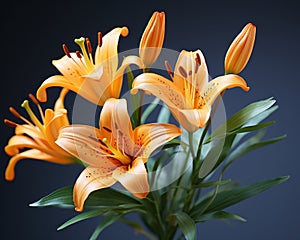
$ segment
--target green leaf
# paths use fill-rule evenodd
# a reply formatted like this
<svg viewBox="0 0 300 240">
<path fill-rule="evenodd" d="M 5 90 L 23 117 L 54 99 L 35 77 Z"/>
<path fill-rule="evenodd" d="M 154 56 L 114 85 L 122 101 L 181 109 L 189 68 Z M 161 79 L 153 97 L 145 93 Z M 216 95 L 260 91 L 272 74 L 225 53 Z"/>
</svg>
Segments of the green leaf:
<svg viewBox="0 0 300 240">
<path fill-rule="evenodd" d="M 287 136 L 285 135 L 275 138 L 263 141 L 262 142 L 260 141 L 264 134 L 261 132 L 259 132 L 259 133 L 252 137 L 247 140 L 241 144 L 231 153 L 227 159 L 223 168 L 222 171 L 223 172 L 236 160 L 247 153 L 256 149 L 266 146 L 284 139 Z"/>
<path fill-rule="evenodd" d="M 187 240 L 196 240 L 196 226 L 195 222 L 189 215 L 184 212 L 181 212 L 174 214 L 176 216 L 178 224 L 184 235 L 186 239 Z"/>
<path fill-rule="evenodd" d="M 73 199 L 73 193 L 72 186 L 68 186 L 57 190 L 44 197 L 37 201 L 29 205 L 29 206 L 34 207 L 40 207 L 53 206 L 63 208 L 74 208 Z"/>
<path fill-rule="evenodd" d="M 211 141 L 216 138 L 225 137 L 224 132 L 225 129 L 227 133 L 235 130 L 252 120 L 260 114 L 272 107 L 275 103 L 276 101 L 271 98 L 267 99 L 256 102 L 250 104 L 235 114 L 219 127 L 206 139 L 205 143 L 207 143 Z"/>
<path fill-rule="evenodd" d="M 140 202 L 127 194 L 120 191 L 115 190 L 111 188 L 107 188 L 105 189 L 101 189 L 97 191 L 92 192 L 89 196 L 85 203 L 85 207 L 97 207 L 101 206 L 112 207 L 135 208 L 141 207 L 142 206 Z M 74 208 L 73 199 L 73 186 L 69 186 L 57 190 L 42 198 L 34 203 L 30 204 L 30 206 L 35 207 L 41 207 L 52 206 L 64 208 Z"/>
<path fill-rule="evenodd" d="M 245 186 L 228 190 L 223 191 L 218 193 L 217 194 L 214 200 L 207 208 L 204 212 L 204 214 L 207 213 L 219 211 L 231 206 L 240 202 L 256 195 L 266 190 L 287 180 L 290 176 L 286 176 L 273 179 L 263 181 Z M 191 212 L 191 216 L 195 219 L 201 217 L 197 215 L 202 212 L 202 208 L 206 206 L 206 204 L 210 201 L 210 197 L 208 196 L 201 201 L 192 208 Z"/>
<path fill-rule="evenodd" d="M 113 224 L 114 223 L 119 220 L 119 218 L 123 215 L 117 214 L 113 214 L 115 215 L 110 215 L 106 217 L 101 221 L 100 225 L 96 228 L 94 232 L 90 238 L 90 240 L 96 240 L 100 233 L 107 227 Z"/>
<path fill-rule="evenodd" d="M 171 114 L 169 109 L 164 103 L 161 107 L 161 109 L 159 113 L 157 118 L 157 122 L 162 123 L 168 123 L 170 118 L 170 116 Z"/>
<path fill-rule="evenodd" d="M 195 219 L 194 218 L 195 222 L 204 222 L 210 220 L 219 220 L 230 219 L 239 221 L 246 222 L 246 219 L 243 218 L 237 215 L 224 211 L 215 211 L 217 212 L 209 213 L 205 214 Z"/>
<path fill-rule="evenodd" d="M 139 116 L 140 98 L 140 94 L 138 93 L 136 94 L 130 94 L 130 99 L 132 112 L 131 119 L 132 124 L 133 128 L 137 127 L 139 122 Z M 133 73 L 129 65 L 127 68 L 126 74 L 127 72 L 128 88 L 130 90 L 132 89 L 132 85 L 134 78 L 135 78 Z"/>
<path fill-rule="evenodd" d="M 59 227 L 58 228 L 57 230 L 61 230 L 73 224 L 83 220 L 95 217 L 103 214 L 108 211 L 110 210 L 108 209 L 100 208 L 102 209 L 96 209 L 79 214 L 67 221 Z"/>
<path fill-rule="evenodd" d="M 146 121 L 149 115 L 151 114 L 158 104 L 160 100 L 159 98 L 155 98 L 152 103 L 147 106 L 147 107 L 143 112 L 141 119 L 141 124 L 144 124 Z"/>
</svg>

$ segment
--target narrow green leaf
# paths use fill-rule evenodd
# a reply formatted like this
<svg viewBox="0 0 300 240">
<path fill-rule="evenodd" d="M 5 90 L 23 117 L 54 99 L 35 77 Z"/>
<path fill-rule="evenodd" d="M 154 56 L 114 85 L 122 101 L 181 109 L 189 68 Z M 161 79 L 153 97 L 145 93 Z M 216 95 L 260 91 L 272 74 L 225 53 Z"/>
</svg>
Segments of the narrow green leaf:
<svg viewBox="0 0 300 240">
<path fill-rule="evenodd" d="M 168 123 L 170 118 L 170 116 L 171 114 L 169 109 L 164 103 L 161 107 L 161 109 L 159 113 L 157 118 L 157 122 L 162 123 Z"/>
<path fill-rule="evenodd" d="M 96 228 L 94 232 L 90 238 L 90 240 L 96 240 L 97 238 L 104 229 L 119 220 L 119 218 L 123 215 L 117 214 L 113 214 L 115 215 L 110 215 L 106 217 L 101 221 L 100 225 Z"/>
<path fill-rule="evenodd" d="M 229 134 L 233 134 L 246 133 L 262 129 L 270 126 L 274 124 L 276 122 L 274 121 L 271 121 L 267 122 L 259 124 L 243 127 L 240 128 L 229 133 Z"/>
<path fill-rule="evenodd" d="M 63 208 L 74 208 L 73 199 L 73 195 L 72 186 L 68 186 L 57 190 L 44 197 L 37 201 L 29 205 L 29 206 L 34 207 L 40 207 L 53 206 Z"/>
<path fill-rule="evenodd" d="M 264 111 L 253 118 L 245 124 L 244 123 L 243 127 L 252 126 L 254 126 L 258 124 L 264 120 L 268 117 L 275 111 L 279 108 L 277 107 L 279 106 L 275 105 L 270 108 Z M 238 145 L 238 144 L 248 133 L 246 132 L 244 133 L 239 133 L 236 137 L 232 146 L 233 148 Z"/>
<path fill-rule="evenodd" d="M 222 171 L 223 172 L 236 160 L 247 153 L 256 149 L 272 144 L 284 139 L 287 136 L 285 135 L 275 138 L 267 140 L 261 142 L 261 134 L 260 132 L 254 136 L 250 138 L 246 141 L 241 144 L 231 153 L 227 159 Z"/>
<path fill-rule="evenodd" d="M 96 191 L 92 192 L 85 203 L 85 207 L 90 207 L 88 206 L 94 207 L 104 206 L 117 207 L 115 206 L 122 207 L 126 207 L 126 205 L 131 208 L 135 207 L 136 208 L 142 206 L 140 202 L 126 193 L 112 189 L 113 188 L 107 188 Z M 57 190 L 42 198 L 36 202 L 29 205 L 35 207 L 39 207 L 54 206 L 64 208 L 74 208 L 73 199 L 73 186 L 69 186 Z"/>
<path fill-rule="evenodd" d="M 224 129 L 226 129 L 226 132 L 230 132 L 239 128 L 256 117 L 260 114 L 272 107 L 275 103 L 276 101 L 271 98 L 269 99 L 263 100 L 256 102 L 252 103 L 248 105 L 238 112 L 231 117 L 224 123 L 219 127 L 206 139 L 205 143 L 207 143 L 211 141 L 215 138 L 221 137 L 223 136 L 224 138 Z"/>
<path fill-rule="evenodd" d="M 144 124 L 146 121 L 149 115 L 151 114 L 158 104 L 160 100 L 159 98 L 155 98 L 152 103 L 147 106 L 147 107 L 143 112 L 141 119 L 141 123 Z"/>
<path fill-rule="evenodd" d="M 198 185 L 193 185 L 193 188 L 205 188 L 214 186 L 223 185 L 230 183 L 232 181 L 229 179 L 225 180 L 217 181 L 207 182 L 201 183 Z"/>
<path fill-rule="evenodd" d="M 189 215 L 184 212 L 181 212 L 174 214 L 176 216 L 178 224 L 184 235 L 186 239 L 187 240 L 196 240 L 196 226 L 195 222 Z"/>
<path fill-rule="evenodd" d="M 137 127 L 139 120 L 139 116 L 140 98 L 140 94 L 138 93 L 136 94 L 130 94 L 130 99 L 132 112 L 131 119 L 132 124 L 133 128 Z M 130 67 L 129 65 L 126 72 L 128 83 L 128 89 L 130 90 L 132 89 L 132 85 L 134 78 L 135 78 L 133 73 Z"/>
<path fill-rule="evenodd" d="M 264 191 L 285 181 L 289 178 L 289 176 L 286 176 L 273 179 L 263 181 L 245 186 L 228 190 L 223 191 L 218 193 L 213 201 L 210 205 L 204 212 L 204 214 L 222 210 L 240 202 L 256 195 Z M 210 201 L 210 197 L 206 197 L 192 208 L 191 212 L 191 216 L 196 219 L 201 216 L 197 215 L 202 212 L 202 208 Z"/>
<path fill-rule="evenodd" d="M 195 219 L 194 218 L 195 222 L 204 222 L 210 220 L 219 220 L 230 219 L 239 221 L 246 222 L 246 219 L 243 218 L 237 215 L 224 211 L 215 211 L 217 212 L 209 213 L 205 214 Z"/>
<path fill-rule="evenodd" d="M 100 209 L 96 209 L 79 214 L 62 224 L 57 230 L 61 230 L 73 224 L 83 220 L 91 218 L 104 214 L 104 213 L 109 211 L 109 209 L 106 209 L 102 208 Z"/>
</svg>

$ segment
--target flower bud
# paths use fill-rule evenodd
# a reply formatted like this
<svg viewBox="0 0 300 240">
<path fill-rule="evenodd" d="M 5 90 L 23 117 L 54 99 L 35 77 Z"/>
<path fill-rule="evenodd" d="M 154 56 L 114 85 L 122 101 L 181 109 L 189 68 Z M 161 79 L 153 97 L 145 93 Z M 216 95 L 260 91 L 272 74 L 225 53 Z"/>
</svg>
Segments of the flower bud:
<svg viewBox="0 0 300 240">
<path fill-rule="evenodd" d="M 256 26 L 251 23 L 248 23 L 234 40 L 231 44 L 226 54 L 225 59 L 224 65 L 225 69 L 225 73 L 227 74 L 231 73 L 236 74 L 240 73 L 245 67 L 248 62 L 251 55 L 254 44 L 256 33 Z"/>
<path fill-rule="evenodd" d="M 160 54 L 164 39 L 165 31 L 165 14 L 164 12 L 156 12 L 158 11 L 154 12 L 147 25 L 141 38 L 139 49 L 139 54 L 143 61 L 146 67 L 150 67 L 156 60 Z"/>
</svg>

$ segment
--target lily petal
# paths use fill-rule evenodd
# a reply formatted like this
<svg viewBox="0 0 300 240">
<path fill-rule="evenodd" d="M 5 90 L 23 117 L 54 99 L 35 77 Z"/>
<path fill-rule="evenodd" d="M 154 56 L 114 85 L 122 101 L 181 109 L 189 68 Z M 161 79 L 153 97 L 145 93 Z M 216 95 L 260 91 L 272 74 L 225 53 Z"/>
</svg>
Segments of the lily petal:
<svg viewBox="0 0 300 240">
<path fill-rule="evenodd" d="M 85 125 L 73 124 L 75 125 L 68 126 L 61 129 L 60 134 L 58 138 L 55 143 L 72 155 L 76 157 L 82 161 L 88 164 L 102 169 L 111 171 L 120 165 L 119 162 L 108 157 L 106 152 L 102 149 L 99 140 L 103 139 L 100 133 L 99 134 L 99 129 L 89 126 Z"/>
<path fill-rule="evenodd" d="M 211 106 L 219 94 L 223 92 L 224 90 L 236 87 L 240 87 L 245 91 L 249 91 L 250 88 L 247 85 L 246 81 L 241 77 L 237 75 L 233 74 L 226 74 L 228 75 L 221 76 L 216 78 L 212 80 L 207 84 L 203 90 L 202 95 L 205 99 L 206 104 L 210 106 Z"/>
<path fill-rule="evenodd" d="M 137 158 L 132 162 L 132 166 L 128 169 L 127 168 L 129 167 L 123 166 L 122 166 L 113 171 L 113 175 L 112 173 L 113 178 L 120 182 L 123 186 L 135 196 L 138 198 L 145 198 L 148 194 L 150 190 L 147 176 L 147 172 L 143 161 L 141 158 Z"/>
<path fill-rule="evenodd" d="M 131 93 L 133 94 L 137 93 L 138 89 L 143 90 L 147 93 L 152 94 L 160 99 L 167 105 L 171 108 L 184 108 L 188 107 L 191 108 L 191 104 L 189 104 L 183 94 L 182 90 L 177 87 L 174 83 L 160 75 L 152 73 L 144 73 L 137 76 L 133 82 Z"/>
<path fill-rule="evenodd" d="M 206 105 L 203 108 L 199 109 L 182 109 L 174 110 L 172 111 L 174 116 L 178 121 L 183 128 L 190 132 L 193 132 L 201 128 L 206 124 L 208 120 L 210 115 L 211 107 Z"/>
<path fill-rule="evenodd" d="M 125 38 L 128 34 L 128 28 L 126 27 L 117 27 L 112 30 L 103 37 L 102 41 L 103 43 L 101 47 L 98 46 L 95 53 L 95 62 L 97 66 L 101 64 L 104 64 L 104 68 L 107 73 L 111 76 L 116 72 L 118 65 L 118 44 L 120 35 L 124 36 Z"/>
<path fill-rule="evenodd" d="M 91 192 L 95 191 L 100 189 L 109 187 L 115 183 L 116 181 L 110 174 L 102 175 L 102 170 L 96 167 L 89 167 L 85 168 L 76 181 L 73 191 L 73 197 L 75 208 L 75 210 L 80 212 L 83 211 L 84 205 L 85 200 L 86 200 Z"/>
<path fill-rule="evenodd" d="M 176 86 L 181 89 L 185 89 L 186 93 L 190 87 L 195 88 L 199 90 L 208 82 L 209 76 L 207 67 L 205 59 L 203 53 L 199 50 L 193 52 L 189 52 L 184 50 L 182 50 L 177 60 L 174 72 L 174 76 L 173 80 Z M 191 87 L 185 85 L 184 81 L 188 81 Z M 198 61 L 195 59 L 199 57 Z M 186 77 L 182 76 L 186 74 Z M 192 95 L 192 93 L 189 94 Z"/>
<path fill-rule="evenodd" d="M 8 155 L 13 156 L 17 154 L 19 154 L 20 150 L 26 148 L 33 148 L 43 151 L 44 148 L 48 148 L 47 147 L 45 144 L 43 148 L 43 143 L 39 144 L 31 138 L 27 136 L 23 135 L 14 135 L 9 139 L 8 143 L 5 147 L 5 151 Z"/>
<path fill-rule="evenodd" d="M 146 162 L 153 151 L 173 139 L 181 135 L 182 131 L 176 126 L 172 124 L 162 124 L 154 123 L 152 124 L 147 124 L 141 125 L 134 129 L 134 139 L 136 139 L 136 145 L 143 150 L 142 151 L 141 156 L 144 162 Z"/>
<path fill-rule="evenodd" d="M 66 55 L 61 58 L 57 60 L 53 60 L 52 63 L 68 80 L 72 82 L 76 85 L 80 84 L 82 80 L 81 81 L 81 76 L 84 75 L 88 74 L 88 71 L 85 63 L 84 62 L 84 58 L 81 58 L 81 59 L 77 57 L 76 53 L 70 53 L 71 57 L 71 58 Z"/>
<path fill-rule="evenodd" d="M 63 158 L 59 158 L 52 155 L 50 155 L 36 149 L 32 149 L 28 150 L 18 154 L 11 158 L 9 162 L 5 172 L 5 176 L 6 180 L 11 181 L 15 178 L 15 166 L 20 160 L 25 159 L 32 159 L 45 161 L 62 164 L 68 164 L 73 163 L 72 159 Z"/>
<path fill-rule="evenodd" d="M 132 126 L 130 118 L 128 114 L 127 103 L 125 99 L 117 99 L 109 98 L 105 103 L 102 110 L 100 118 L 100 128 L 106 131 L 110 129 L 114 138 L 114 140 L 120 149 L 121 148 L 128 155 L 132 156 L 134 148 L 133 135 Z"/>
</svg>

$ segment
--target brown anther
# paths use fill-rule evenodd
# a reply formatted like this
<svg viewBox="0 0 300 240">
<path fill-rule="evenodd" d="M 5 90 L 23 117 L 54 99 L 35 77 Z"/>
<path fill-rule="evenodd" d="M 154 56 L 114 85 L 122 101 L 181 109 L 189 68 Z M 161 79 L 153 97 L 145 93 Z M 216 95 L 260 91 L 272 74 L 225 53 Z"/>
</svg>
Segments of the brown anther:
<svg viewBox="0 0 300 240">
<path fill-rule="evenodd" d="M 165 64 L 166 70 L 167 70 L 169 75 L 171 76 L 169 77 L 173 77 L 173 70 L 168 61 L 166 59 Z"/>
<path fill-rule="evenodd" d="M 18 111 L 13 108 L 14 107 L 9 107 L 9 110 L 15 117 L 20 118 L 21 118 L 21 115 L 17 112 Z"/>
<path fill-rule="evenodd" d="M 185 78 L 187 78 L 187 73 L 185 69 L 181 66 L 180 66 L 178 70 L 179 70 L 180 74 Z"/>
<path fill-rule="evenodd" d="M 31 99 L 34 104 L 38 106 L 39 104 L 38 100 L 37 99 L 34 95 L 30 93 L 29 95 L 28 93 L 29 98 Z"/>
<path fill-rule="evenodd" d="M 188 74 L 189 76 L 192 75 L 192 70 L 190 70 Z"/>
<path fill-rule="evenodd" d="M 69 50 L 66 45 L 67 44 L 63 44 L 62 47 L 63 49 L 65 54 L 70 58 L 72 58 Z"/>
<path fill-rule="evenodd" d="M 76 51 L 76 55 L 80 60 L 82 58 L 81 53 L 78 51 Z"/>
<path fill-rule="evenodd" d="M 98 46 L 101 47 L 102 45 L 102 33 L 100 32 L 98 32 Z"/>
<path fill-rule="evenodd" d="M 200 67 L 201 63 L 201 59 L 199 53 L 196 53 L 196 57 L 195 60 L 196 62 Z"/>
<path fill-rule="evenodd" d="M 86 42 L 88 50 L 88 53 L 91 54 L 92 54 L 92 46 L 90 41 L 89 38 L 86 38 Z"/>
<path fill-rule="evenodd" d="M 103 125 L 103 129 L 109 132 L 112 132 L 112 130 L 104 126 Z"/>
<path fill-rule="evenodd" d="M 16 128 L 18 124 L 14 122 L 7 119 L 4 119 L 4 122 L 7 126 L 15 128 L 15 126 Z"/>
</svg>

